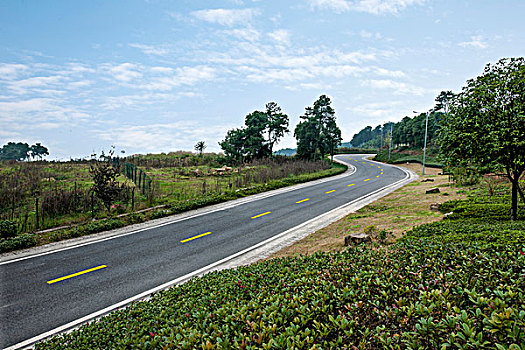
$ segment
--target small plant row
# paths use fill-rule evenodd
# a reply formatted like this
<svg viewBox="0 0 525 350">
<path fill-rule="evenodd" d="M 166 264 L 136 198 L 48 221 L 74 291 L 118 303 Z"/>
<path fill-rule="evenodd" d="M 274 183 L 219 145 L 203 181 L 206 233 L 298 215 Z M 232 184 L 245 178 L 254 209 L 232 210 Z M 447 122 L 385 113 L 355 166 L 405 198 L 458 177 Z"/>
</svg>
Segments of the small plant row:
<svg viewBox="0 0 525 350">
<path fill-rule="evenodd" d="M 54 337 L 37 345 L 35 349 L 196 349 L 465 349 L 525 349 L 525 222 L 484 221 L 457 219 L 422 225 L 408 232 L 396 243 L 387 247 L 361 245 L 338 253 L 322 253 L 294 258 L 275 259 L 244 267 L 212 273 L 156 294 L 148 301 L 135 303 L 70 333 Z"/>
</svg>

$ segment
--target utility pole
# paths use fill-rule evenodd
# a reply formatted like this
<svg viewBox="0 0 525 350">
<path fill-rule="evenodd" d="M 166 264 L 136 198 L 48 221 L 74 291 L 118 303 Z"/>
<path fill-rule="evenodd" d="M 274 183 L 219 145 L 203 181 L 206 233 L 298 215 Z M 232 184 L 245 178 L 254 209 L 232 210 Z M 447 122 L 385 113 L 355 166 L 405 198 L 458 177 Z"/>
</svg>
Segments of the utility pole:
<svg viewBox="0 0 525 350">
<path fill-rule="evenodd" d="M 426 120 L 425 131 L 424 148 L 423 161 L 422 176 L 426 175 L 425 174 L 425 169 L 426 151 L 427 142 L 428 126 L 428 121 L 429 113 L 427 110 L 426 115 Z"/>
<path fill-rule="evenodd" d="M 389 156 L 388 159 L 390 163 L 391 153 L 392 144 L 393 128 L 393 123 L 391 123 L 390 140 L 389 152 Z"/>
</svg>

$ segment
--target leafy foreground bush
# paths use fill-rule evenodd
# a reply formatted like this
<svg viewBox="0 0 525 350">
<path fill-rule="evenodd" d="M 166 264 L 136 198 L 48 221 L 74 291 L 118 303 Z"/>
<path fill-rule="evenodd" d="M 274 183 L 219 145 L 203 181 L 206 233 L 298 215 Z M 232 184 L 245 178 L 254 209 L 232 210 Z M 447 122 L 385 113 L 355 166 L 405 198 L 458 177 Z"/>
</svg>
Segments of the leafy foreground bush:
<svg viewBox="0 0 525 350">
<path fill-rule="evenodd" d="M 17 227 L 15 222 L 8 220 L 0 220 L 0 238 L 4 238 L 5 239 L 15 237 L 17 233 Z"/>
<path fill-rule="evenodd" d="M 276 259 L 237 269 L 215 272 L 154 295 L 150 301 L 135 303 L 70 333 L 55 337 L 37 345 L 36 349 L 192 349 L 196 348 L 211 349 L 286 349 L 521 349 L 525 349 L 525 222 L 469 225 L 456 220 L 421 226 L 409 232 L 397 243 L 386 248 L 357 247 L 335 254 L 319 254 L 297 258 Z"/>
</svg>

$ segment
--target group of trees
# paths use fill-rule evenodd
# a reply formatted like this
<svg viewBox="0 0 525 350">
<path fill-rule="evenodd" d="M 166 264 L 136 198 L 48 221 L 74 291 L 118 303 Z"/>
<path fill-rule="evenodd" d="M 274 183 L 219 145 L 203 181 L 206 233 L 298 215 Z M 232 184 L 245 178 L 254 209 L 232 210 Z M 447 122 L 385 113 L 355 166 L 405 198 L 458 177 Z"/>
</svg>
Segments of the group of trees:
<svg viewBox="0 0 525 350">
<path fill-rule="evenodd" d="M 485 68 L 483 74 L 474 79 L 468 80 L 466 85 L 458 95 L 451 99 L 449 104 L 450 112 L 444 114 L 441 124 L 439 143 L 441 157 L 448 166 L 469 168 L 480 173 L 503 171 L 512 184 L 511 197 L 511 219 L 517 219 L 517 212 L 518 192 L 524 202 L 525 197 L 518 183 L 525 170 L 525 58 L 505 58 L 500 60 L 495 64 L 488 64 Z"/>
<path fill-rule="evenodd" d="M 389 146 L 390 137 L 392 137 L 392 143 L 394 147 L 399 146 L 405 146 L 409 148 L 424 148 L 424 138 L 426 123 L 426 113 L 420 113 L 419 115 L 412 117 L 405 116 L 401 121 L 396 123 L 388 122 L 382 125 L 378 125 L 374 128 L 367 126 L 354 135 L 350 143 L 356 147 L 367 148 L 381 148 Z M 440 126 L 440 122 L 444 114 L 449 113 L 450 106 L 456 95 L 451 91 L 442 91 L 435 99 L 436 104 L 429 112 L 428 125 L 427 146 L 434 144 L 439 134 Z M 392 129 L 392 135 L 389 134 Z"/>
<path fill-rule="evenodd" d="M 237 129 L 232 129 L 228 131 L 224 140 L 219 143 L 226 155 L 233 160 L 242 162 L 256 158 L 262 158 L 272 155 L 273 147 L 282 137 L 285 133 L 289 132 L 288 128 L 289 120 L 288 116 L 282 112 L 281 108 L 274 102 L 268 102 L 265 111 L 255 111 L 249 114 L 245 118 L 245 126 Z"/>
<path fill-rule="evenodd" d="M 321 95 L 314 103 L 313 107 L 306 107 L 304 116 L 300 116 L 302 121 L 296 127 L 294 134 L 297 140 L 297 155 L 301 158 L 323 159 L 325 154 L 329 154 L 333 157 L 334 151 L 340 144 L 342 140 L 341 135 L 341 131 L 336 123 L 335 111 L 331 106 L 331 99 L 325 95 Z"/>
<path fill-rule="evenodd" d="M 38 158 L 42 161 L 43 157 L 49 155 L 49 152 L 47 148 L 39 143 L 29 146 L 29 144 L 20 142 L 16 143 L 14 142 L 10 142 L 1 148 L 0 149 L 0 160 L 9 160 L 22 161 L 27 160 L 30 158 L 34 159 Z"/>
<path fill-rule="evenodd" d="M 235 161 L 241 162 L 257 158 L 270 157 L 273 153 L 273 147 L 289 130 L 289 118 L 275 102 L 268 102 L 265 111 L 255 111 L 245 116 L 245 126 L 228 131 L 224 140 L 219 143 L 226 156 Z M 341 131 L 336 124 L 335 112 L 331 105 L 331 99 L 325 95 L 321 95 L 314 103 L 313 107 L 306 107 L 304 115 L 300 117 L 301 121 L 295 129 L 294 134 L 297 140 L 297 157 L 304 159 L 321 159 L 327 154 L 332 154 L 341 141 Z"/>
</svg>

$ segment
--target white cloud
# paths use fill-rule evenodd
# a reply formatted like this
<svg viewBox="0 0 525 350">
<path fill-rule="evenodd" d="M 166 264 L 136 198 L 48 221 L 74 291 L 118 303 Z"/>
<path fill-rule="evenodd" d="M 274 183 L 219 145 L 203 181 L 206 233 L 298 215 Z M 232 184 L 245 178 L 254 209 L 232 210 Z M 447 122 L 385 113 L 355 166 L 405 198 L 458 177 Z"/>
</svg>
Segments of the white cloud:
<svg viewBox="0 0 525 350">
<path fill-rule="evenodd" d="M 230 127 L 220 125 L 216 125 L 212 128 L 190 121 L 177 121 L 179 122 L 142 125 L 126 125 L 98 130 L 91 131 L 103 139 L 108 141 L 120 148 L 123 147 L 134 149 L 139 149 L 144 152 L 158 152 L 180 149 L 187 149 L 198 140 L 203 140 L 209 145 L 215 145 L 217 140 L 222 139 Z M 218 147 L 210 147 L 210 150 L 216 149 Z"/>
<path fill-rule="evenodd" d="M 335 11 L 337 13 L 345 12 L 349 10 L 350 10 L 350 4 L 345 0 L 309 0 L 311 8 L 316 8 L 327 9 Z"/>
<path fill-rule="evenodd" d="M 203 20 L 207 22 L 212 23 L 228 26 L 232 26 L 236 24 L 247 24 L 251 21 L 253 17 L 257 16 L 260 12 L 256 9 L 206 9 L 192 12 L 191 11 L 191 15 L 198 19 Z"/>
<path fill-rule="evenodd" d="M 354 0 L 356 1 L 348 0 L 308 0 L 310 4 L 311 8 L 327 9 L 339 13 L 350 11 L 364 12 L 376 15 L 389 14 L 395 14 L 409 6 L 415 5 L 419 5 L 425 2 L 427 0 Z"/>
<path fill-rule="evenodd" d="M 361 30 L 359 33 L 360 36 L 365 39 L 377 39 L 377 40 L 382 38 L 382 34 L 377 32 L 370 32 L 365 30 Z"/>
<path fill-rule="evenodd" d="M 279 45 L 286 45 L 286 46 L 290 44 L 290 33 L 286 30 L 281 29 L 269 33 L 268 36 Z"/>
<path fill-rule="evenodd" d="M 135 79 L 142 78 L 143 74 L 139 69 L 139 67 L 135 64 L 127 62 L 129 63 L 123 63 L 116 66 L 105 65 L 104 66 L 115 79 L 119 81 L 127 83 Z"/>
<path fill-rule="evenodd" d="M 386 101 L 388 102 L 372 103 L 367 103 L 355 106 L 347 109 L 357 114 L 370 117 L 379 118 L 386 118 L 391 117 L 396 115 L 396 111 L 402 106 L 404 102 L 400 101 Z"/>
<path fill-rule="evenodd" d="M 426 90 L 420 87 L 410 85 L 406 83 L 393 81 L 388 79 L 370 79 L 363 81 L 362 85 L 366 86 L 371 87 L 375 89 L 389 89 L 394 90 L 394 94 L 398 94 L 407 95 L 411 94 L 421 96 L 425 94 Z"/>
<path fill-rule="evenodd" d="M 21 75 L 26 72 L 29 68 L 28 66 L 21 64 L 14 64 L 0 63 L 0 80 L 9 80 L 18 78 Z"/>
<path fill-rule="evenodd" d="M 376 15 L 387 14 L 395 14 L 409 6 L 415 5 L 419 5 L 423 4 L 425 0 L 360 0 L 351 3 L 351 9 L 360 12 L 364 12 Z"/>
<path fill-rule="evenodd" d="M 457 45 L 459 45 L 463 47 L 469 47 L 479 49 L 484 49 L 488 47 L 487 43 L 484 41 L 482 35 L 477 35 L 479 36 L 472 36 L 470 41 L 462 42 L 461 42 Z"/>
<path fill-rule="evenodd" d="M 260 37 L 260 33 L 256 30 L 248 27 L 248 28 L 235 29 L 231 30 L 227 30 L 226 29 L 225 34 L 235 37 L 239 39 L 252 42 L 257 41 L 258 41 Z"/>
<path fill-rule="evenodd" d="M 148 55 L 167 56 L 170 52 L 170 51 L 167 47 L 163 46 L 157 46 L 141 44 L 135 43 L 129 44 L 130 47 L 136 48 L 140 50 L 144 53 Z"/>
</svg>

